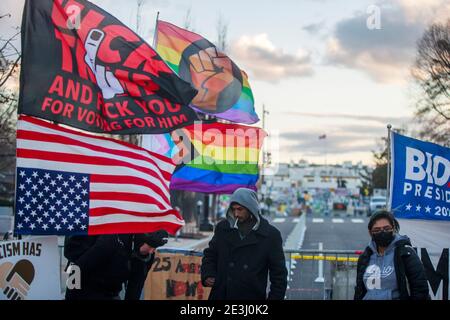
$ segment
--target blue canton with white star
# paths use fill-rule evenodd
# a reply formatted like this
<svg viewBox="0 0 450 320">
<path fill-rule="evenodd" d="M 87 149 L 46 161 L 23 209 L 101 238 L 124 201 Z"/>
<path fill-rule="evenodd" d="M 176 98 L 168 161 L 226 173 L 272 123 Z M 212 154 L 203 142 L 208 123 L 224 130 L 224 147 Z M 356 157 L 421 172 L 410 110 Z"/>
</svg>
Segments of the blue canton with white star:
<svg viewBox="0 0 450 320">
<path fill-rule="evenodd" d="M 15 226 L 15 233 L 19 234 L 46 235 L 86 235 L 88 230 L 89 213 L 89 175 L 77 173 L 17 167 Z"/>
</svg>

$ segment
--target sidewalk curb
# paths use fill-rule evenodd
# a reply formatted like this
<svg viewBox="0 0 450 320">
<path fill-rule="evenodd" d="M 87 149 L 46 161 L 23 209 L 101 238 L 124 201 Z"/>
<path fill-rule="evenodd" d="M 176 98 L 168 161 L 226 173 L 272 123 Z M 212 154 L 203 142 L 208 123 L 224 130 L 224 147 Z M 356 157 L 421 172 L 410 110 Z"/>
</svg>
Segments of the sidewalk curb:
<svg viewBox="0 0 450 320">
<path fill-rule="evenodd" d="M 212 238 L 213 234 L 212 234 L 205 239 L 203 239 L 196 244 L 192 246 L 191 245 L 191 249 L 192 249 L 196 250 L 199 247 L 203 246 L 203 244 L 208 243 L 209 243 L 209 242 Z"/>
</svg>

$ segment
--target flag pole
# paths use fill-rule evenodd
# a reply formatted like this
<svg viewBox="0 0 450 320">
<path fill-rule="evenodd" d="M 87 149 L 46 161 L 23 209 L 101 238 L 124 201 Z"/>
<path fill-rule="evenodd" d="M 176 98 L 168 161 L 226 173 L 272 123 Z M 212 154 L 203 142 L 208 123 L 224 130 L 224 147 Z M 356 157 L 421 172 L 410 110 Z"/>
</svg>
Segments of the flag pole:
<svg viewBox="0 0 450 320">
<path fill-rule="evenodd" d="M 261 149 L 262 153 L 262 161 L 260 169 L 261 193 L 262 200 L 264 203 L 265 199 L 265 194 L 263 193 L 267 192 L 267 188 L 263 187 L 265 184 L 264 178 L 265 174 L 265 169 L 266 165 L 265 163 L 267 159 L 266 148 L 265 150 L 264 142 Z M 265 104 L 263 104 L 262 109 L 262 128 L 265 133 L 265 127 L 266 123 L 265 118 L 266 120 L 266 115 L 269 115 L 269 113 L 266 109 Z"/>
<path fill-rule="evenodd" d="M 153 48 L 156 52 L 157 34 L 157 30 L 159 15 L 160 12 L 158 11 L 157 13 L 155 26 L 155 30 L 153 40 Z M 141 147 L 143 146 L 143 134 L 139 134 L 137 140 L 137 145 Z"/>
<path fill-rule="evenodd" d="M 262 191 L 264 183 L 264 172 L 265 154 L 265 149 L 263 144 L 262 149 L 262 160 L 261 171 L 261 191 Z M 263 103 L 262 110 L 263 110 L 262 115 L 262 125 L 263 131 L 265 128 L 265 116 L 266 112 L 265 110 L 265 106 Z M 264 200 L 264 196 L 263 192 L 261 192 L 262 196 L 263 201 Z"/>
<path fill-rule="evenodd" d="M 157 33 L 159 17 L 160 12 L 158 11 L 157 13 L 155 26 L 155 30 L 153 40 L 153 47 L 156 51 L 157 36 Z"/>
<path fill-rule="evenodd" d="M 387 161 L 388 159 L 387 166 L 387 183 L 386 190 L 387 188 L 386 204 L 386 208 L 388 208 L 388 206 L 390 195 L 391 190 L 390 189 L 390 179 L 391 159 L 391 149 L 390 151 L 391 145 L 391 132 L 392 126 L 393 125 L 389 124 L 387 126 L 388 131 L 387 144 Z"/>
<path fill-rule="evenodd" d="M 16 165 L 14 181 L 14 189 L 13 208 L 12 227 L 12 236 L 14 240 L 14 237 L 17 237 L 20 241 L 21 239 L 21 235 L 17 235 L 15 228 L 16 207 L 17 189 L 17 182 L 18 170 L 19 172 L 17 165 L 17 147 L 16 150 L 16 154 L 15 156 L 16 160 Z M 12 239 L 8 239 L 8 240 L 12 240 Z M 16 136 L 17 138 L 17 133 Z"/>
</svg>

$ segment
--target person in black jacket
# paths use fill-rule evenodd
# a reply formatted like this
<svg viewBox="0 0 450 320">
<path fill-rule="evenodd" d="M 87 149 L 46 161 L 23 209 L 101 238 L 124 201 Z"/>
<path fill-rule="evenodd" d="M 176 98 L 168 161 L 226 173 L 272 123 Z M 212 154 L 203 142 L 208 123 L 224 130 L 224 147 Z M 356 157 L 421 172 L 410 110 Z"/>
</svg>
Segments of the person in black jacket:
<svg viewBox="0 0 450 320">
<path fill-rule="evenodd" d="M 147 275 L 153 262 L 155 248 L 165 244 L 169 235 L 163 229 L 153 233 L 141 234 L 119 234 L 91 236 L 73 236 L 65 238 L 64 254 L 69 263 L 79 267 L 81 275 L 81 288 L 66 288 L 66 300 L 117 300 L 124 284 L 126 285 L 125 300 L 135 300 L 139 299 Z"/>
<path fill-rule="evenodd" d="M 215 229 L 214 235 L 208 246 L 204 251 L 201 268 L 202 285 L 212 288 L 209 298 L 211 300 L 256 300 L 275 299 L 280 300 L 284 299 L 287 286 L 287 272 L 282 244 L 282 240 L 280 232 L 261 216 L 256 193 L 251 189 L 240 188 L 233 193 L 227 215 L 227 219 L 219 222 Z M 270 278 L 270 289 L 267 295 L 267 284 L 268 274 Z"/>
<path fill-rule="evenodd" d="M 424 267 L 415 251 L 411 246 L 410 239 L 406 236 L 402 236 L 398 234 L 400 227 L 398 222 L 390 212 L 384 211 L 379 211 L 372 216 L 368 224 L 369 233 L 373 239 L 359 258 L 357 266 L 357 277 L 354 300 L 425 300 L 429 298 L 429 292 L 428 283 Z"/>
</svg>

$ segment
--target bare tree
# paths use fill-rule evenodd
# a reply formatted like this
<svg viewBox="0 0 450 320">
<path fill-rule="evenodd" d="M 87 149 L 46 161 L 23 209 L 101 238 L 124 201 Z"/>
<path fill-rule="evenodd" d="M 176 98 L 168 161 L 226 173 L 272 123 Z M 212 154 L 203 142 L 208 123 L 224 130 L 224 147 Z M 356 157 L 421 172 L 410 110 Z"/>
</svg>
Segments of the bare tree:
<svg viewBox="0 0 450 320">
<path fill-rule="evenodd" d="M 193 32 L 194 31 L 193 22 L 192 13 L 192 9 L 190 6 L 186 13 L 184 20 L 183 27 L 185 29 Z"/>
<path fill-rule="evenodd" d="M 12 200 L 14 193 L 15 148 L 17 112 L 18 98 L 17 87 L 14 83 L 17 79 L 21 54 L 14 43 L 18 38 L 20 31 L 17 31 L 14 35 L 6 38 L 0 36 L 0 201 L 3 205 L 6 203 L 12 205 Z M 0 16 L 0 19 L 12 16 L 8 14 Z"/>
<path fill-rule="evenodd" d="M 11 102 L 17 102 L 17 95 L 14 91 L 14 86 L 9 86 L 10 82 L 17 80 L 19 65 L 21 57 L 21 53 L 13 42 L 17 41 L 20 34 L 19 28 L 16 28 L 16 32 L 12 36 L 5 38 L 0 35 L 0 104 L 1 108 L 0 114 L 4 115 L 9 114 L 9 110 L 5 112 L 4 108 L 11 108 Z M 9 13 L 1 16 L 0 19 L 11 16 Z M 0 118 L 0 123 L 3 123 L 3 118 Z"/>
<path fill-rule="evenodd" d="M 430 26 L 426 31 L 418 43 L 418 52 L 416 62 L 412 72 L 415 79 L 421 89 L 421 96 L 418 101 L 415 116 L 421 127 L 419 131 L 419 136 L 428 140 L 448 146 L 450 146 L 450 18 L 445 24 L 437 23 Z"/>
<path fill-rule="evenodd" d="M 142 30 L 142 10 L 145 5 L 147 1 L 148 0 L 136 0 L 136 25 L 135 32 L 140 36 L 144 36 L 141 34 Z M 141 135 L 121 135 L 109 134 L 105 134 L 104 136 L 130 143 L 132 144 L 139 145 L 141 140 Z"/>
<path fill-rule="evenodd" d="M 386 188 L 387 178 L 388 153 L 388 142 L 387 137 L 382 137 L 377 140 L 377 150 L 372 150 L 373 157 L 375 165 L 375 167 L 372 173 L 372 179 L 371 184 L 372 188 Z M 402 135 L 407 134 L 408 130 L 406 126 L 402 128 L 391 129 L 395 132 Z"/>
<path fill-rule="evenodd" d="M 0 36 L 0 103 L 7 102 L 9 98 L 5 91 L 7 91 L 7 82 L 17 75 L 21 54 L 14 44 L 14 41 L 16 41 L 21 31 L 17 31 L 14 35 L 6 39 Z M 0 19 L 4 17 L 3 15 Z"/>
<path fill-rule="evenodd" d="M 371 188 L 380 188 L 382 189 L 386 187 L 387 179 L 387 165 L 388 161 L 387 154 L 387 137 L 381 137 L 377 142 L 377 150 L 372 150 L 372 152 L 375 164 L 375 167 L 372 173 L 371 182 Z"/>
<path fill-rule="evenodd" d="M 136 20 L 136 32 L 139 36 L 140 35 L 141 29 L 141 21 L 142 23 L 141 16 L 141 11 L 143 7 L 146 3 L 147 0 L 136 0 L 137 5 Z"/>
<path fill-rule="evenodd" d="M 228 24 L 225 20 L 222 14 L 219 14 L 219 15 L 216 28 L 217 28 L 217 47 L 220 51 L 225 52 L 227 49 L 227 44 L 228 46 L 227 40 L 228 28 Z"/>
</svg>

